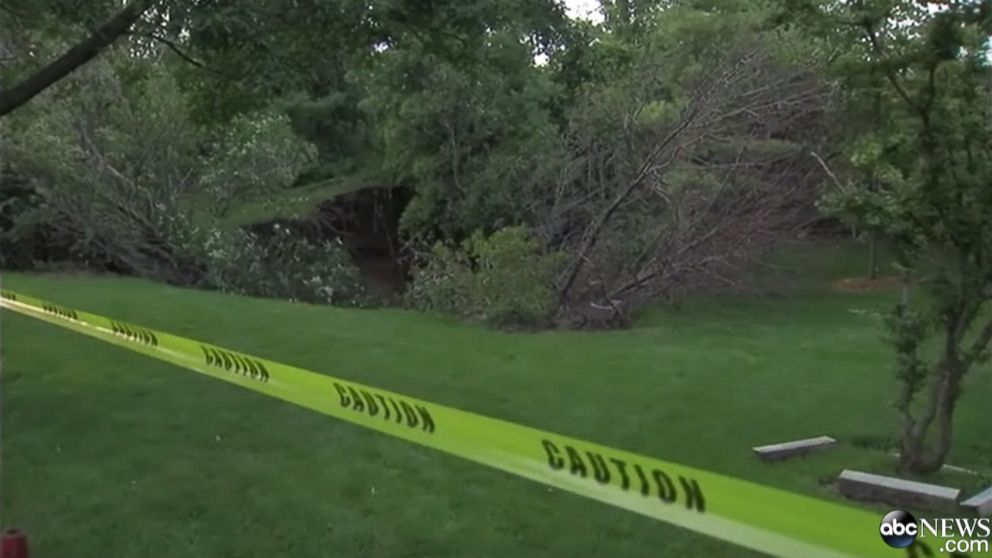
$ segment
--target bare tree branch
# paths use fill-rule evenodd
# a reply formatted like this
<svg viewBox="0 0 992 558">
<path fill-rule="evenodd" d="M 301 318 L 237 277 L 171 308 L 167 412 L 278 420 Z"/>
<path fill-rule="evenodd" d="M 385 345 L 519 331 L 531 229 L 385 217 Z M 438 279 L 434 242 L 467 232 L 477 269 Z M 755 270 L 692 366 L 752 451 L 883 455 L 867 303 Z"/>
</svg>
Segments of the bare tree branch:
<svg viewBox="0 0 992 558">
<path fill-rule="evenodd" d="M 629 107 L 616 114 L 616 130 L 571 137 L 566 143 L 590 167 L 607 170 L 573 175 L 568 190 L 561 184 L 554 195 L 548 224 L 538 227 L 555 248 L 571 256 L 558 284 L 560 310 L 582 307 L 606 287 L 606 298 L 625 310 L 661 294 L 671 299 L 676 293 L 710 281 L 723 286 L 740 284 L 733 276 L 735 263 L 767 249 L 776 239 L 793 233 L 816 217 L 815 200 L 823 172 L 809 157 L 809 147 L 779 139 L 805 133 L 823 117 L 830 89 L 809 74 L 776 65 L 758 49 L 749 47 L 732 54 L 696 87 L 681 117 L 666 129 L 646 130 L 642 121 L 631 116 L 650 102 L 652 92 L 637 93 Z M 672 185 L 667 177 L 676 170 L 682 184 Z M 645 77 L 644 82 L 662 82 L 654 77 Z M 764 139 L 772 140 L 767 149 L 762 147 Z"/>
<path fill-rule="evenodd" d="M 835 185 L 841 192 L 845 192 L 846 190 L 843 185 L 836 176 L 829 168 L 821 157 L 815 152 L 811 152 L 811 156 L 815 159 L 835 184 Z"/>
<path fill-rule="evenodd" d="M 128 32 L 127 35 L 147 38 L 163 44 L 185 61 L 197 67 L 203 67 L 204 63 L 183 50 L 178 43 L 168 38 L 152 32 Z"/>
<path fill-rule="evenodd" d="M 570 316 L 595 302 L 627 311 L 660 295 L 674 302 L 681 292 L 711 284 L 716 288 L 739 287 L 738 266 L 769 249 L 776 240 L 794 234 L 817 216 L 815 202 L 826 170 L 809 156 L 810 148 L 789 138 L 809 136 L 824 121 L 829 101 L 829 87 L 809 73 L 779 66 L 758 49 L 749 47 L 732 54 L 697 86 L 679 119 L 663 128 L 632 117 L 658 94 L 642 83 L 664 82 L 656 77 L 644 77 L 627 108 L 618 107 L 614 129 L 571 129 L 563 144 L 575 154 L 574 171 L 560 177 L 558 186 L 546 202 L 551 205 L 546 222 L 538 226 L 539 234 L 556 250 L 566 253 L 571 260 L 557 282 L 561 319 L 574 324 Z M 598 116 L 607 107 L 591 106 Z"/>
</svg>

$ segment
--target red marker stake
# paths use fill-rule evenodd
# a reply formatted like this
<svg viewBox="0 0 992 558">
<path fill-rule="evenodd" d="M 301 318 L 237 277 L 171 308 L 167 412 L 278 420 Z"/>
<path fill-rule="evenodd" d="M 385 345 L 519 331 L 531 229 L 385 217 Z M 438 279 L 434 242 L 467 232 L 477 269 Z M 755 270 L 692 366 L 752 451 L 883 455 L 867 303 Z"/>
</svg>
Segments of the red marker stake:
<svg viewBox="0 0 992 558">
<path fill-rule="evenodd" d="M 10 529 L 5 531 L 0 539 L 0 558 L 29 558 L 27 536 L 16 529 Z"/>
</svg>

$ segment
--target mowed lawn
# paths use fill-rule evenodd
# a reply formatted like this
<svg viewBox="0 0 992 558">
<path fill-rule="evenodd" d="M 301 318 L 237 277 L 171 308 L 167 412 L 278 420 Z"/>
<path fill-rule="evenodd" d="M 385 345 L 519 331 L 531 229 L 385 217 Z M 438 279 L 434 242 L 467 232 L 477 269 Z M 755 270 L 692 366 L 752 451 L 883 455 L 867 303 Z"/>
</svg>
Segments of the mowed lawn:
<svg viewBox="0 0 992 558">
<path fill-rule="evenodd" d="M 9 312 L 3 312 L 3 524 L 29 531 L 34 557 L 466 557 L 545 556 L 757 557 L 740 548 L 347 424 Z M 108 277 L 4 275 L 4 288 L 460 408 L 827 499 L 838 499 L 828 482 L 844 467 L 890 472 L 892 461 L 882 450 L 895 425 L 890 403 L 896 388 L 879 316 L 894 300 L 895 292 L 839 293 L 825 287 L 833 275 L 859 274 L 859 259 L 815 266 L 817 277 L 787 296 L 723 297 L 688 303 L 681 311 L 659 310 L 645 314 L 634 330 L 608 333 L 499 333 L 445 319 L 396 310 L 344 310 L 178 289 L 139 280 Z M 987 366 L 972 373 L 960 405 L 952 463 L 992 473 L 992 377 Z M 759 463 L 750 452 L 751 446 L 823 434 L 835 436 L 844 443 L 835 451 L 772 466 Z M 989 479 L 945 475 L 943 479 L 975 488 Z"/>
</svg>

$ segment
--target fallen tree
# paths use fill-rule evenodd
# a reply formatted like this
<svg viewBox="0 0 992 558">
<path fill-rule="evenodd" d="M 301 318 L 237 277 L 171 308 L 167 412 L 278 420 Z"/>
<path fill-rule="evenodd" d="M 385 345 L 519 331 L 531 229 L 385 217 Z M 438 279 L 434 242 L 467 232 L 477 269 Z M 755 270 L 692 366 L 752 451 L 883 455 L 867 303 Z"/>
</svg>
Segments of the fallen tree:
<svg viewBox="0 0 992 558">
<path fill-rule="evenodd" d="M 683 93 L 673 92 L 663 66 L 642 67 L 617 88 L 630 93 L 588 99 L 562 143 L 567 159 L 536 231 L 550 249 L 568 254 L 568 262 L 555 283 L 561 315 L 569 321 L 592 305 L 616 314 L 609 322 L 623 325 L 626 312 L 660 296 L 674 299 L 686 291 L 714 283 L 733 284 L 735 267 L 816 218 L 815 206 L 822 170 L 809 153 L 811 131 L 823 126 L 831 90 L 805 70 L 779 63 L 759 45 L 739 46 L 695 80 L 695 86 Z"/>
</svg>

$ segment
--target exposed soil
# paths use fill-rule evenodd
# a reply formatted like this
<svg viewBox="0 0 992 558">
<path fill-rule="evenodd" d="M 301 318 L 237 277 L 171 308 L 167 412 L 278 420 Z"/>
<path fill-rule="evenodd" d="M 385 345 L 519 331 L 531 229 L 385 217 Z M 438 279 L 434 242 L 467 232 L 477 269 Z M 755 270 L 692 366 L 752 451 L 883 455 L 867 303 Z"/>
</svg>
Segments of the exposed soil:
<svg viewBox="0 0 992 558">
<path fill-rule="evenodd" d="M 400 239 L 398 228 L 401 214 L 413 194 L 409 190 L 399 187 L 368 187 L 334 197 L 321 203 L 313 216 L 302 219 L 280 219 L 248 225 L 249 230 L 262 235 L 268 234 L 273 224 L 277 223 L 310 238 L 339 239 L 364 277 L 366 284 L 372 291 L 385 295 L 392 295 L 402 291 L 406 282 L 407 271 L 402 261 Z"/>
</svg>

